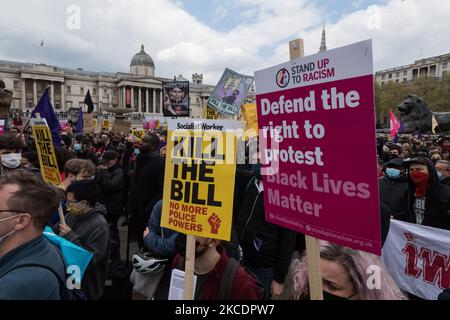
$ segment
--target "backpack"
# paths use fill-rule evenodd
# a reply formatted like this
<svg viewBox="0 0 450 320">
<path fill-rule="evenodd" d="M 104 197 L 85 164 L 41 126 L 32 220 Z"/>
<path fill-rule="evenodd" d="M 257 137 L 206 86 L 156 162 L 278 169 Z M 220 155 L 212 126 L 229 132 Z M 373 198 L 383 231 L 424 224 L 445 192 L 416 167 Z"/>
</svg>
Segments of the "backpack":
<svg viewBox="0 0 450 320">
<path fill-rule="evenodd" d="M 29 264 L 25 264 L 19 265 L 15 267 L 0 275 L 0 279 L 10 272 L 21 268 L 36 267 L 45 269 L 51 272 L 58 279 L 59 285 L 59 291 L 61 300 L 66 301 L 87 300 L 85 294 L 79 289 L 69 289 L 66 284 L 67 279 L 63 279 L 59 276 L 57 272 L 48 266 L 40 264 L 35 264 L 31 263 Z"/>
</svg>

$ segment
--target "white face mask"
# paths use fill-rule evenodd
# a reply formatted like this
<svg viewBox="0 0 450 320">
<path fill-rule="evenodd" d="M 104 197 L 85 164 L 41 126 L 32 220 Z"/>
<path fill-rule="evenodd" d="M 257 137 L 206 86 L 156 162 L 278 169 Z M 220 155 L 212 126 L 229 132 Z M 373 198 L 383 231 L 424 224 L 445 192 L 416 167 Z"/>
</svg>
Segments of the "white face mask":
<svg viewBox="0 0 450 320">
<path fill-rule="evenodd" d="M 13 230 L 6 234 L 0 237 L 0 245 L 4 240 L 4 239 L 11 235 L 12 234 L 17 230 L 15 229 L 13 229 Z M 5 218 L 0 220 L 0 222 L 2 222 L 15 218 L 17 218 L 17 216 L 10 216 L 12 217 Z"/>
<path fill-rule="evenodd" d="M 12 154 L 7 154 L 1 155 L 1 162 L 4 167 L 11 169 L 15 169 L 19 167 L 20 165 L 20 161 L 22 157 L 21 153 L 10 153 Z"/>
</svg>

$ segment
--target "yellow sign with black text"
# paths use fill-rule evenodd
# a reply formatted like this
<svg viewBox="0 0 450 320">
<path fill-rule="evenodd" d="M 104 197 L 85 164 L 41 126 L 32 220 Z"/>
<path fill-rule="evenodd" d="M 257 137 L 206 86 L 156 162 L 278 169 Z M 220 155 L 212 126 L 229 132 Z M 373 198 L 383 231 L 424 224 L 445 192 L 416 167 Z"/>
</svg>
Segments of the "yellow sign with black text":
<svg viewBox="0 0 450 320">
<path fill-rule="evenodd" d="M 169 120 L 169 125 L 162 214 L 161 221 L 161 226 L 184 234 L 230 241 L 231 232 L 235 174 L 236 170 L 236 139 L 235 130 L 237 125 L 236 121 L 222 120 L 215 121 L 186 119 L 180 120 Z"/>
<path fill-rule="evenodd" d="M 32 119 L 32 130 L 38 154 L 40 164 L 41 174 L 43 178 L 46 182 L 51 184 L 58 187 L 61 183 L 61 179 L 56 158 L 55 151 L 53 144 L 52 136 L 49 128 L 47 124 L 45 119 Z"/>
</svg>

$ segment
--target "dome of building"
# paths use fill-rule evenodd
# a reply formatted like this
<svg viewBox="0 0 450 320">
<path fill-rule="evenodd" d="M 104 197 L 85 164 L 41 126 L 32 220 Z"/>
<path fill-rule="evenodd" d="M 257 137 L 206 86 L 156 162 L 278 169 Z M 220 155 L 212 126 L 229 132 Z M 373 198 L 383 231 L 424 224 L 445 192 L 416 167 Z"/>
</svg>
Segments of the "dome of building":
<svg viewBox="0 0 450 320">
<path fill-rule="evenodd" d="M 141 51 L 135 55 L 134 56 L 131 61 L 131 65 L 129 66 L 146 66 L 154 68 L 155 67 L 153 59 L 144 51 L 144 45 L 141 46 Z"/>
</svg>

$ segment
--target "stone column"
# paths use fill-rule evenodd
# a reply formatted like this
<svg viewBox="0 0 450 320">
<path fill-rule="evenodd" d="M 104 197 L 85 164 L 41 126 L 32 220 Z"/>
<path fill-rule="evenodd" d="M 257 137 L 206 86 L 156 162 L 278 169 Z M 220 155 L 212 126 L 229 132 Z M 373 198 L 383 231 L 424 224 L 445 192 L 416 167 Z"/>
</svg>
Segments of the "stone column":
<svg viewBox="0 0 450 320">
<path fill-rule="evenodd" d="M 22 111 L 25 111 L 27 107 L 26 96 L 26 79 L 22 79 L 22 96 L 21 100 L 22 108 L 21 106 Z"/>
<path fill-rule="evenodd" d="M 54 85 L 52 81 L 50 85 L 51 102 L 53 108 L 55 109 L 55 105 L 54 92 Z"/>
<path fill-rule="evenodd" d="M 134 109 L 135 105 L 134 107 L 134 87 L 131 87 L 131 109 Z"/>
<path fill-rule="evenodd" d="M 147 88 L 145 89 L 146 95 L 146 105 L 145 112 L 148 113 L 149 113 L 149 89 Z"/>
<path fill-rule="evenodd" d="M 138 110 L 137 110 L 140 114 L 142 111 L 142 92 L 140 86 L 138 89 Z"/>
<path fill-rule="evenodd" d="M 35 107 L 37 104 L 37 80 L 34 79 L 33 82 L 33 101 Z"/>
<path fill-rule="evenodd" d="M 126 86 L 124 86 L 122 92 L 123 92 L 122 95 L 122 108 L 126 108 Z"/>
<path fill-rule="evenodd" d="M 61 100 L 61 110 L 64 112 L 68 111 L 66 110 L 65 99 L 65 87 L 64 82 L 61 82 L 60 94 Z"/>
<path fill-rule="evenodd" d="M 156 91 L 153 87 L 152 91 L 153 95 L 153 100 L 152 111 L 150 112 L 155 113 L 156 111 Z"/>
<path fill-rule="evenodd" d="M 159 105 L 159 111 L 158 113 L 162 114 L 162 107 L 163 99 L 162 90 L 160 90 L 159 93 L 160 98 Z"/>
</svg>

